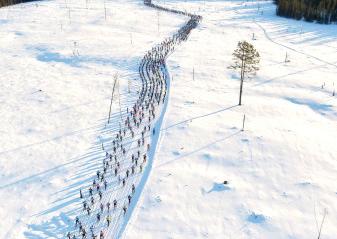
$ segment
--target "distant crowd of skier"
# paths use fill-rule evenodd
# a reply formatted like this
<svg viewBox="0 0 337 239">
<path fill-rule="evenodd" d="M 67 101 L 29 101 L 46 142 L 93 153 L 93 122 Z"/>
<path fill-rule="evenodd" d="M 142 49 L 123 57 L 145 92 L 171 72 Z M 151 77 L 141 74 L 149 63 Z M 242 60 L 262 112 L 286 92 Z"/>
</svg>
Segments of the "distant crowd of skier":
<svg viewBox="0 0 337 239">
<path fill-rule="evenodd" d="M 151 7 L 159 9 L 189 16 L 190 20 L 175 34 L 147 52 L 141 61 L 139 68 L 139 72 L 142 83 L 142 88 L 138 99 L 134 105 L 124 111 L 123 122 L 119 122 L 119 131 L 112 135 L 109 143 L 102 144 L 102 149 L 105 155 L 102 160 L 102 164 L 101 169 L 97 171 L 90 184 L 87 189 L 80 189 L 79 194 L 82 204 L 79 214 L 74 220 L 73 229 L 67 233 L 66 238 L 70 239 L 93 238 L 91 239 L 117 238 L 120 228 L 120 226 L 132 203 L 137 189 L 137 175 L 141 176 L 147 164 L 151 147 L 150 140 L 151 136 L 156 134 L 155 122 L 160 111 L 160 105 L 165 102 L 167 91 L 167 86 L 166 59 L 170 53 L 174 51 L 174 47 L 181 42 L 187 40 L 189 34 L 198 24 L 202 17 L 174 10 L 168 9 L 152 4 L 150 0 L 145 0 L 144 3 Z"/>
</svg>

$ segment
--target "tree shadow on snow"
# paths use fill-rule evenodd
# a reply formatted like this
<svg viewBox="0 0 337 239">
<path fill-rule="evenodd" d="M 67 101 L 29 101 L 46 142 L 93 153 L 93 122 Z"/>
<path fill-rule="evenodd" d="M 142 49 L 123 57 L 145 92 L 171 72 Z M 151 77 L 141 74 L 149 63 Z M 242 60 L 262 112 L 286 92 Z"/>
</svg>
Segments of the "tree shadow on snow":
<svg viewBox="0 0 337 239">
<path fill-rule="evenodd" d="M 326 116 L 329 114 L 331 114 L 337 116 L 337 112 L 334 111 L 333 106 L 333 105 L 316 102 L 312 100 L 308 99 L 300 99 L 289 97 L 284 98 L 294 104 L 300 105 L 304 105 L 308 107 L 315 112 L 316 112 L 324 116 Z"/>
<path fill-rule="evenodd" d="M 123 70 L 130 70 L 134 69 L 137 64 L 139 63 L 140 59 L 136 58 L 124 58 L 118 59 L 110 57 L 97 56 L 81 55 L 64 55 L 57 52 L 52 51 L 45 47 L 39 47 L 30 47 L 27 49 L 31 49 L 37 52 L 36 60 L 47 63 L 50 62 L 63 63 L 72 67 L 80 68 L 87 64 L 111 65 L 112 66 L 117 67 Z"/>
<path fill-rule="evenodd" d="M 96 141 L 86 154 L 72 160 L 68 163 L 59 166 L 31 176 L 4 186 L 8 187 L 14 184 L 30 182 L 39 178 L 46 181 L 52 176 L 61 168 L 65 168 L 72 176 L 67 181 L 67 185 L 63 188 L 51 195 L 56 198 L 50 207 L 32 216 L 32 222 L 27 225 L 27 229 L 24 233 L 25 238 L 32 239 L 61 239 L 65 238 L 68 231 L 74 230 L 74 218 L 82 213 L 82 201 L 79 197 L 79 193 L 80 189 L 88 189 L 95 177 L 96 170 L 102 170 L 102 159 L 106 156 L 102 148 L 102 143 L 106 146 L 111 140 L 110 136 L 115 135 L 119 130 L 119 123 L 121 115 L 125 117 L 126 112 L 119 112 L 112 114 L 110 124 L 106 124 L 107 119 L 102 119 L 99 124 L 93 127 L 93 135 L 100 135 Z M 125 100 L 133 102 L 135 97 L 129 97 Z M 112 192 L 116 189 L 112 186 L 109 190 Z M 126 108 L 127 103 L 123 103 L 122 108 Z"/>
</svg>

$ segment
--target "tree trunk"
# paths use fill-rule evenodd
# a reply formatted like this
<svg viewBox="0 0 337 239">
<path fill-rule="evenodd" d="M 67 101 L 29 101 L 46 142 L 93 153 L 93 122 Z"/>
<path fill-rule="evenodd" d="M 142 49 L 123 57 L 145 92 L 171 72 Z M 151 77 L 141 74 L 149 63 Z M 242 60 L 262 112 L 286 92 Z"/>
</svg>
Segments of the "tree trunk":
<svg viewBox="0 0 337 239">
<path fill-rule="evenodd" d="M 241 105 L 241 101 L 243 100 L 241 100 L 242 96 L 243 84 L 243 77 L 241 77 L 240 84 L 240 90 L 239 101 L 239 105 Z"/>
<path fill-rule="evenodd" d="M 243 59 L 244 59 L 243 57 L 241 64 L 241 69 L 240 84 L 240 89 L 239 102 L 239 106 L 241 106 L 242 100 L 242 98 L 243 84 L 245 69 L 245 63 Z"/>
</svg>

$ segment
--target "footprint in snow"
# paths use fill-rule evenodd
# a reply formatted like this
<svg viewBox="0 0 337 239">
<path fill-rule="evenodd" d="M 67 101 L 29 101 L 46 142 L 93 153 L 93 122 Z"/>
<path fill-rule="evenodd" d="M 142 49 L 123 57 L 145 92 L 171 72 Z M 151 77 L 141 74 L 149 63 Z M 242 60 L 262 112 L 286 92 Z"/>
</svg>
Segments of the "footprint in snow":
<svg viewBox="0 0 337 239">
<path fill-rule="evenodd" d="M 303 188 L 308 187 L 318 188 L 318 186 L 314 184 L 313 184 L 310 182 L 305 181 L 303 182 L 298 183 L 295 185 L 299 186 Z"/>
<path fill-rule="evenodd" d="M 208 160 L 207 161 L 212 159 L 211 155 L 207 153 L 206 153 L 205 154 L 204 153 L 202 157 L 204 160 Z"/>
<path fill-rule="evenodd" d="M 196 103 L 193 101 L 185 101 L 185 103 L 184 101 L 185 105 L 191 105 Z"/>
<path fill-rule="evenodd" d="M 302 182 L 297 184 L 300 186 L 308 186 L 312 184 L 309 182 Z"/>
<path fill-rule="evenodd" d="M 173 155 L 178 156 L 181 154 L 177 151 L 173 151 L 173 153 L 172 151 Z"/>
<path fill-rule="evenodd" d="M 213 187 L 208 191 L 204 191 L 206 190 L 202 189 L 202 194 L 214 192 L 219 192 L 228 191 L 232 189 L 228 186 L 222 183 L 213 183 Z"/>
<path fill-rule="evenodd" d="M 161 196 L 157 196 L 155 199 L 156 202 L 159 203 L 162 201 L 160 197 Z"/>
<path fill-rule="evenodd" d="M 266 220 L 265 216 L 262 214 L 255 214 L 254 212 L 248 216 L 247 219 L 248 221 L 252 223 L 259 224 L 264 223 Z"/>
</svg>

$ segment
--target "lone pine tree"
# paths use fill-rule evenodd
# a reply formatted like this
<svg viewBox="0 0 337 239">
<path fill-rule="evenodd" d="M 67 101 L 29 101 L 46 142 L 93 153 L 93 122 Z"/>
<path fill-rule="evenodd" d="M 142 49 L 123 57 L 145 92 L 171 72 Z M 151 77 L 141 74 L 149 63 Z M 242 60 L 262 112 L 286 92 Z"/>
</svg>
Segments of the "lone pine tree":
<svg viewBox="0 0 337 239">
<path fill-rule="evenodd" d="M 243 82 L 246 76 L 249 76 L 255 74 L 259 69 L 258 65 L 260 61 L 260 56 L 258 52 L 254 47 L 254 46 L 246 41 L 240 41 L 237 46 L 237 48 L 232 55 L 233 55 L 233 57 L 234 63 L 229 67 L 230 69 L 239 70 L 240 72 L 240 88 L 239 105 L 241 105 L 242 99 Z"/>
</svg>

